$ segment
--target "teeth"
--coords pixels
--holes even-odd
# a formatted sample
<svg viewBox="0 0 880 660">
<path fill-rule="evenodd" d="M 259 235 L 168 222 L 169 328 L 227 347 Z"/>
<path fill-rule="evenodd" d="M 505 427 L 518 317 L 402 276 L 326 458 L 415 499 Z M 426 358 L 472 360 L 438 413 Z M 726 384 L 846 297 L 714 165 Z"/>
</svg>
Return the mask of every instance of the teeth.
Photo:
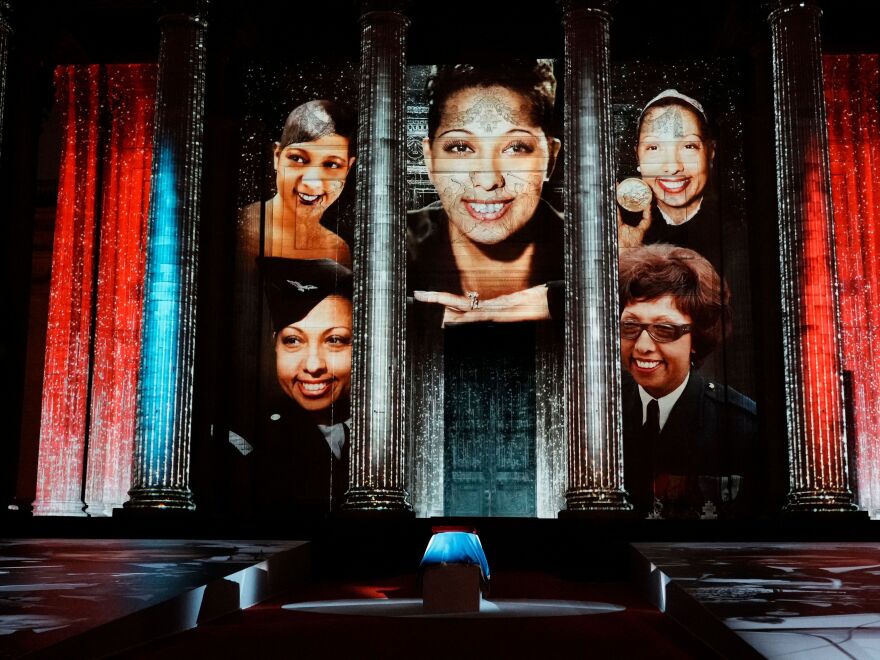
<svg viewBox="0 0 880 660">
<path fill-rule="evenodd" d="M 640 360 L 636 359 L 635 361 L 638 367 L 643 368 L 652 368 L 658 365 L 660 361 L 650 361 Z"/>
<path fill-rule="evenodd" d="M 677 191 L 685 188 L 686 182 L 682 180 L 676 181 L 662 180 L 663 186 L 671 191 Z"/>
<path fill-rule="evenodd" d="M 319 392 L 327 387 L 327 382 L 311 383 L 301 382 L 302 388 L 308 392 Z"/>
<path fill-rule="evenodd" d="M 300 197 L 303 201 L 309 202 L 313 202 L 317 200 L 320 196 L 321 195 L 309 195 L 301 193 L 298 193 Z"/>
<path fill-rule="evenodd" d="M 488 214 L 497 213 L 501 211 L 504 205 L 503 203 L 481 203 L 471 202 L 470 204 L 472 209 L 479 214 Z"/>
</svg>

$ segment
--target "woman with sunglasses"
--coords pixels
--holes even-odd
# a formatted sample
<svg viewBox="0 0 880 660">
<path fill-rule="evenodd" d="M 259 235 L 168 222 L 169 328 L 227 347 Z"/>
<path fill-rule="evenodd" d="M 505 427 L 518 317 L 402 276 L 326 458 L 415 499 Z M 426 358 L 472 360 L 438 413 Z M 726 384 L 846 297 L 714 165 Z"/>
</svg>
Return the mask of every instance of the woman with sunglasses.
<svg viewBox="0 0 880 660">
<path fill-rule="evenodd" d="M 638 511 L 664 517 L 710 517 L 719 513 L 740 513 L 753 482 L 746 475 L 747 467 L 755 461 L 751 453 L 757 427 L 754 401 L 732 389 L 705 379 L 696 370 L 729 331 L 729 291 L 710 263 L 695 251 L 666 244 L 655 244 L 621 251 L 619 289 L 622 364 L 625 372 L 623 389 L 625 484 Z"/>
</svg>

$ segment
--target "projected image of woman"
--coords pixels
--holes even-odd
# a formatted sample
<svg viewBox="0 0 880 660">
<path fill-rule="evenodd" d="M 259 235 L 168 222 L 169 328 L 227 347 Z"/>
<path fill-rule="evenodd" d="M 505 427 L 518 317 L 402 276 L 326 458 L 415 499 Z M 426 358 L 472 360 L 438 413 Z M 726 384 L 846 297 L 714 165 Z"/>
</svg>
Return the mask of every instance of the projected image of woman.
<svg viewBox="0 0 880 660">
<path fill-rule="evenodd" d="M 347 485 L 350 424 L 350 394 L 352 359 L 352 280 L 350 271 L 332 260 L 295 260 L 280 258 L 266 258 L 261 261 L 272 324 L 277 389 L 264 407 L 265 442 L 258 453 L 264 506 L 304 514 L 321 514 L 339 506 Z"/>
<path fill-rule="evenodd" d="M 707 247 L 694 243 L 693 232 L 706 232 L 708 222 L 704 209 L 715 156 L 716 143 L 704 108 L 698 101 L 673 89 L 666 89 L 648 102 L 639 117 L 637 131 L 638 139 L 636 150 L 640 177 L 650 187 L 654 202 L 630 222 L 624 222 L 623 212 L 618 219 L 619 247 L 624 248 L 660 242 L 672 243 L 696 249 L 705 255 Z"/>
<path fill-rule="evenodd" d="M 298 106 L 289 115 L 273 151 L 273 160 L 277 193 L 265 205 L 265 232 L 264 255 L 303 259 L 329 258 L 349 267 L 351 262 L 349 246 L 339 235 L 321 224 L 322 218 L 331 205 L 339 198 L 355 160 L 352 141 L 355 130 L 355 119 L 349 111 L 338 104 L 325 100 L 315 100 Z"/>
<path fill-rule="evenodd" d="M 559 214 L 541 199 L 542 186 L 554 168 L 560 145 L 551 132 L 556 83 L 550 63 L 541 61 L 523 65 L 491 66 L 454 65 L 436 67 L 428 81 L 428 134 L 422 145 L 428 175 L 440 198 L 438 202 L 409 214 L 410 288 L 415 290 L 414 299 L 442 307 L 442 322 L 532 320 L 548 317 L 546 282 L 562 278 L 562 223 Z M 516 307 L 517 313 L 508 318 L 505 310 Z"/>
<path fill-rule="evenodd" d="M 624 424 L 625 483 L 634 504 L 644 514 L 658 505 L 662 516 L 698 517 L 707 500 L 716 509 L 736 507 L 742 510 L 744 500 L 754 493 L 752 454 L 757 426 L 755 402 L 731 388 L 705 379 L 697 369 L 729 331 L 729 291 L 709 261 L 691 250 L 662 243 L 621 250 L 619 273 L 621 356 L 624 378 L 623 406 Z"/>
<path fill-rule="evenodd" d="M 263 345 L 268 323 L 257 262 L 260 255 L 305 260 L 329 259 L 349 267 L 351 259 L 349 247 L 344 239 L 327 226 L 328 212 L 339 199 L 353 165 L 355 120 L 351 112 L 337 103 L 326 100 L 314 100 L 297 106 L 287 117 L 279 140 L 274 143 L 272 154 L 276 192 L 268 201 L 251 203 L 239 212 L 236 236 L 233 300 L 234 319 L 233 380 L 238 389 L 230 408 L 230 429 L 252 443 L 259 423 L 255 416 L 258 405 L 257 393 L 266 389 L 266 383 L 271 381 L 272 357 Z"/>
</svg>

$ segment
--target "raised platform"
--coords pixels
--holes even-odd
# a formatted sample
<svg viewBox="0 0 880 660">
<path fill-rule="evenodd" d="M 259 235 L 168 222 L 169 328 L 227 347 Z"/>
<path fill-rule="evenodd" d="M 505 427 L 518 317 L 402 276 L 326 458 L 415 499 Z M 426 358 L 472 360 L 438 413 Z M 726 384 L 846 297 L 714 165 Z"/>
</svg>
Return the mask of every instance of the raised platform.
<svg viewBox="0 0 880 660">
<path fill-rule="evenodd" d="M 642 543 L 634 544 L 636 571 L 650 601 L 723 656 L 799 660 L 825 660 L 880 657 L 880 543 Z"/>
<path fill-rule="evenodd" d="M 100 657 L 192 628 L 198 624 L 260 602 L 307 578 L 310 564 L 308 541 L 217 541 L 104 539 L 0 539 L 0 658 L 37 657 Z"/>
</svg>

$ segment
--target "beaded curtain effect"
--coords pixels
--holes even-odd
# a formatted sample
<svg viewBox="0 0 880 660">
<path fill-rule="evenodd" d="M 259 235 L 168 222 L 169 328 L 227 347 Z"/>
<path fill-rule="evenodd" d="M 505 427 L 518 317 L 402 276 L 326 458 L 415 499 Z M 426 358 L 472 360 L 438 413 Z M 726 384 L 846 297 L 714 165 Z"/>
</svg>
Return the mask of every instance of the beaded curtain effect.
<svg viewBox="0 0 880 660">
<path fill-rule="evenodd" d="M 109 515 L 114 507 L 121 506 L 130 486 L 140 345 L 135 339 L 140 335 L 144 260 L 143 245 L 149 190 L 155 75 L 155 65 L 60 66 L 56 71 L 56 95 L 66 136 L 61 156 L 44 383 L 44 397 L 36 511 L 38 515 L 79 515 L 83 509 L 80 494 L 85 473 L 85 501 L 89 515 Z"/>
<path fill-rule="evenodd" d="M 131 485 L 140 349 L 145 261 L 146 223 L 149 201 L 156 74 L 155 64 L 143 65 L 107 65 L 107 93 L 111 119 L 107 135 L 102 192 L 91 404 L 86 473 L 85 501 L 89 515 L 112 515 L 113 509 L 122 506 Z"/>
<path fill-rule="evenodd" d="M 60 67 L 56 70 L 56 103 L 62 104 L 62 121 L 65 131 L 60 163 L 58 202 L 53 250 L 42 407 L 35 515 L 83 515 L 82 488 L 86 431 L 92 324 L 92 303 L 98 162 L 98 134 L 100 66 Z"/>
<path fill-rule="evenodd" d="M 850 483 L 857 496 L 860 507 L 867 510 L 873 519 L 880 518 L 880 375 L 877 368 L 880 358 L 880 289 L 880 179 L 875 173 L 880 164 L 880 55 L 828 55 L 824 56 L 825 99 L 827 104 L 832 196 L 835 212 L 835 240 L 837 251 L 843 356 L 843 367 L 853 376 L 850 397 L 853 427 L 848 427 L 851 474 L 859 476 Z"/>
</svg>

